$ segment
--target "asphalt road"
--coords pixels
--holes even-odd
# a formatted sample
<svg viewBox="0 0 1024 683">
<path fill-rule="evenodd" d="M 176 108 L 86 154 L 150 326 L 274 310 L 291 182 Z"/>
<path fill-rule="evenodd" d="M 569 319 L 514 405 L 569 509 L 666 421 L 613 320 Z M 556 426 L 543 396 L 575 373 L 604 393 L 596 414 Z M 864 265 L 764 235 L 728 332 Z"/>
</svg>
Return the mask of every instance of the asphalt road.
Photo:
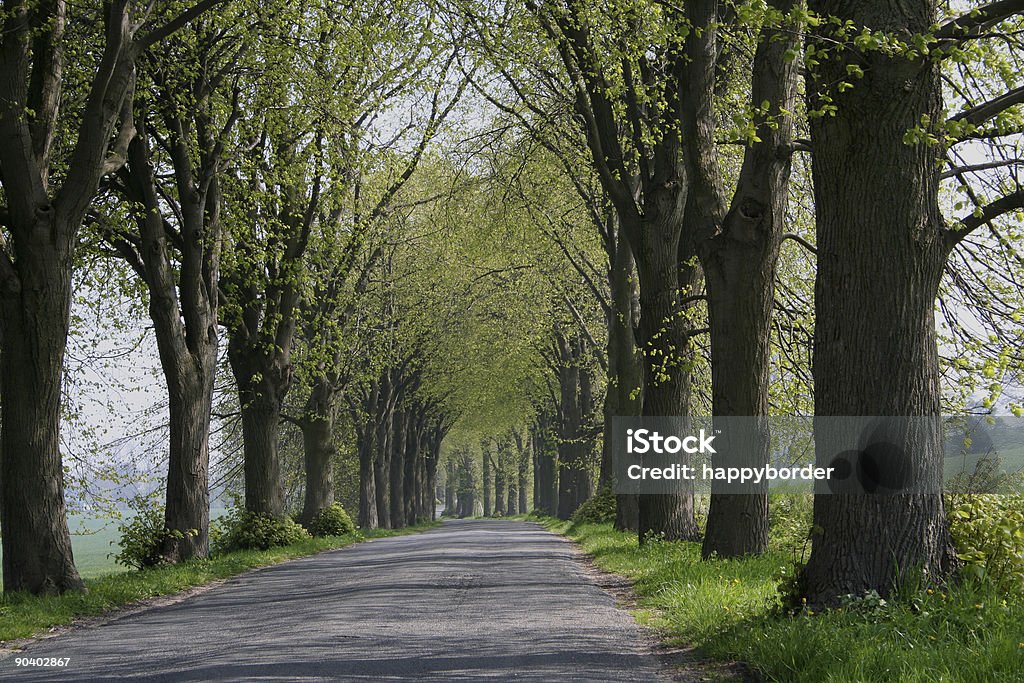
<svg viewBox="0 0 1024 683">
<path fill-rule="evenodd" d="M 644 650 L 643 639 L 629 614 L 616 608 L 612 597 L 592 583 L 568 543 L 531 523 L 503 521 L 453 521 L 423 534 L 381 539 L 247 573 L 174 605 L 155 608 L 37 642 L 0 662 L 0 680 L 33 681 L 463 681 L 487 679 L 533 681 L 665 681 L 657 659 Z M 65 668 L 15 667 L 15 657 L 70 658 Z"/>
</svg>

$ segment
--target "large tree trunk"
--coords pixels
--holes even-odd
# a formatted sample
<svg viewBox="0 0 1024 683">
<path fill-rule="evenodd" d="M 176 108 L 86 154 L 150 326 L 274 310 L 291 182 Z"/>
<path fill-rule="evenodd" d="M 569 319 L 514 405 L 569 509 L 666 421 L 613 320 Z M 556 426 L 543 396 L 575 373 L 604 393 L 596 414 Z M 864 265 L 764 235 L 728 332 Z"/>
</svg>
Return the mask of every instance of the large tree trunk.
<svg viewBox="0 0 1024 683">
<path fill-rule="evenodd" d="M 813 550 L 800 579 L 810 604 L 833 603 L 838 595 L 876 590 L 884 596 L 912 572 L 931 580 L 940 579 L 952 566 L 953 557 L 939 486 L 943 454 L 939 423 L 940 395 L 934 305 L 946 255 L 939 208 L 937 169 L 944 152 L 941 144 L 904 144 L 904 135 L 927 117 L 934 122 L 944 120 L 939 66 L 934 60 L 887 55 L 883 50 L 861 54 L 836 49 L 813 72 L 807 89 L 811 109 L 821 106 L 814 96 L 847 75 L 848 59 L 864 65 L 865 76 L 844 94 L 833 93 L 836 114 L 811 120 L 818 257 L 814 367 L 817 464 L 826 467 L 837 457 L 836 429 L 819 428 L 829 416 L 925 416 L 892 424 L 888 437 L 893 446 L 884 458 L 871 464 L 871 453 L 860 451 L 861 487 L 878 488 L 878 493 L 819 495 L 815 497 Z M 899 35 L 927 34 L 936 17 L 932 0 L 904 1 L 898 10 L 889 2 L 817 2 L 810 2 L 813 11 Z M 915 492 L 901 493 L 901 478 L 914 482 Z M 872 464 L 883 473 L 879 481 L 872 481 Z"/>
<path fill-rule="evenodd" d="M 420 494 L 420 487 L 416 475 L 418 462 L 423 456 L 423 444 L 424 434 L 423 423 L 424 419 L 421 412 L 416 411 L 410 425 L 411 430 L 407 438 L 406 451 L 404 462 L 404 484 L 405 498 L 404 505 L 406 524 L 410 526 L 417 523 L 417 501 Z"/>
<path fill-rule="evenodd" d="M 59 230 L 52 224 L 69 218 L 55 214 L 52 205 L 39 208 L 37 222 L 28 237 L 22 235 L 15 265 L 20 287 L 3 292 L 3 348 L 0 357 L 0 408 L 2 412 L 2 460 L 0 508 L 2 517 L 4 592 L 26 591 L 36 594 L 52 594 L 84 588 L 74 564 L 66 515 L 59 427 L 63 360 L 66 347 L 70 306 L 71 240 L 60 240 L 54 249 L 52 235 L 74 235 L 74 229 Z"/>
<path fill-rule="evenodd" d="M 680 248 L 678 231 L 663 223 L 673 221 L 674 212 L 664 208 L 660 220 L 657 213 L 628 234 L 644 234 L 643 241 L 639 243 L 632 237 L 640 283 L 641 312 L 639 330 L 639 340 L 643 349 L 644 391 L 642 416 L 688 416 L 690 409 L 692 352 L 689 326 L 683 315 L 681 296 L 693 296 L 700 281 L 700 269 L 692 265 L 692 248 Z M 695 515 L 692 483 L 683 482 L 677 494 L 655 495 L 638 495 L 638 537 L 642 543 L 649 535 L 661 536 L 668 540 L 696 540 L 699 536 Z M 679 201 L 674 197 L 664 197 L 663 201 Z M 680 464 L 687 464 L 681 457 Z"/>
<path fill-rule="evenodd" d="M 457 487 L 456 471 L 453 459 L 449 458 L 446 463 L 445 496 L 445 513 L 449 516 L 456 516 L 455 502 Z M 418 500 L 418 511 L 422 506 Z"/>
<path fill-rule="evenodd" d="M 435 427 L 432 432 L 429 449 L 422 460 L 423 468 L 422 505 L 424 509 L 421 521 L 431 521 L 436 520 L 437 512 L 435 503 L 436 491 L 436 474 L 439 461 L 441 448 L 445 432 L 441 427 Z"/>
<path fill-rule="evenodd" d="M 517 504 L 518 500 L 518 496 L 514 478 L 510 477 L 509 484 L 507 488 L 507 514 L 510 516 L 518 514 Z"/>
<path fill-rule="evenodd" d="M 494 514 L 497 516 L 506 516 L 506 492 L 505 473 L 507 466 L 506 443 L 499 441 L 496 452 L 496 464 L 494 476 L 495 486 L 495 495 Z"/>
<path fill-rule="evenodd" d="M 534 507 L 543 513 L 554 516 L 557 512 L 557 490 L 558 484 L 557 451 L 550 442 L 552 425 L 550 415 L 541 412 L 533 428 L 534 452 L 535 464 L 534 468 L 535 488 L 535 494 Z"/>
<path fill-rule="evenodd" d="M 712 394 L 713 413 L 723 446 L 714 457 L 715 467 L 761 467 L 769 462 L 770 436 L 767 421 L 771 330 L 777 263 L 784 225 L 790 169 L 790 153 L 793 134 L 793 116 L 782 112 L 793 112 L 796 96 L 797 61 L 786 57 L 788 51 L 798 49 L 798 30 L 783 35 L 771 26 L 761 34 L 753 63 L 751 101 L 756 107 L 767 101 L 776 118 L 758 127 L 760 142 L 747 148 L 730 209 L 721 220 L 721 231 L 698 248 L 706 282 L 711 342 Z M 702 551 L 703 557 L 735 557 L 766 552 L 768 545 L 768 482 L 738 488 L 715 480 L 711 487 L 711 499 Z M 717 156 L 717 144 L 709 134 L 703 152 Z M 776 0 L 773 4 L 788 13 L 794 4 L 794 0 Z M 709 75 L 707 83 L 696 87 L 712 88 L 714 75 Z"/>
<path fill-rule="evenodd" d="M 83 585 L 74 565 L 66 516 L 60 436 L 61 380 L 68 333 L 74 249 L 81 223 L 110 161 L 115 127 L 135 78 L 134 61 L 142 46 L 133 40 L 134 27 L 128 2 L 107 5 L 105 37 L 96 48 L 95 70 L 74 98 L 61 97 L 68 2 L 11 7 L 2 38 L 0 92 L 0 175 L 4 198 L 4 233 L 0 250 L 0 326 L 3 347 L 0 353 L 0 524 L 2 528 L 4 591 L 46 594 L 82 589 Z M 58 173 L 52 173 L 51 153 L 55 139 L 60 141 L 61 157 Z M 131 131 L 127 125 L 116 138 L 121 144 Z"/>
<path fill-rule="evenodd" d="M 364 529 L 378 529 L 377 508 L 373 466 L 375 455 L 374 435 L 375 430 L 372 424 L 362 426 L 362 431 L 357 439 L 359 460 L 359 504 L 358 525 Z"/>
<path fill-rule="evenodd" d="M 246 509 L 252 512 L 264 514 L 277 518 L 284 517 L 284 494 L 282 485 L 278 447 L 278 437 L 281 405 L 271 398 L 242 391 L 244 403 L 241 411 L 243 439 L 245 499 Z"/>
<path fill-rule="evenodd" d="M 608 338 L 607 345 L 609 383 L 603 412 L 604 436 L 598 489 L 614 487 L 612 453 L 612 419 L 617 416 L 639 416 L 642 408 L 643 365 L 636 343 L 634 328 L 639 306 L 634 275 L 633 257 L 628 243 L 620 230 L 615 230 L 609 282 L 611 308 L 607 315 Z M 615 528 L 621 530 L 637 530 L 637 511 L 635 495 L 617 495 Z"/>
<path fill-rule="evenodd" d="M 181 190 L 175 210 L 179 218 L 177 265 L 172 259 L 164 220 L 165 207 L 158 188 L 146 127 L 140 123 L 138 134 L 129 146 L 129 165 L 121 170 L 124 194 L 131 203 L 141 242 L 136 252 L 126 241 L 114 239 L 115 244 L 134 266 L 149 290 L 149 309 L 168 393 L 170 439 L 164 527 L 177 533 L 167 535 L 162 551 L 165 562 L 176 562 L 208 555 L 209 500 L 208 479 L 210 420 L 219 341 L 217 333 L 217 288 L 220 252 L 218 246 L 211 247 L 204 241 L 212 235 L 215 245 L 219 245 L 221 197 L 216 177 L 201 190 Z M 187 179 L 194 173 L 192 157 L 179 148 L 173 158 L 176 176 Z"/>
<path fill-rule="evenodd" d="M 241 414 L 243 442 L 245 504 L 247 511 L 277 518 L 284 518 L 284 496 L 278 447 L 278 439 L 283 399 L 291 384 L 291 366 L 279 353 L 267 358 L 261 348 L 250 346 L 247 331 L 241 328 L 230 329 L 228 357 L 236 382 Z"/>
<path fill-rule="evenodd" d="M 378 424 L 377 431 L 375 455 L 373 466 L 378 523 L 380 527 L 386 529 L 391 528 L 390 509 L 390 461 L 392 432 L 391 428 L 393 415 L 389 410 Z"/>
<path fill-rule="evenodd" d="M 490 517 L 492 513 L 491 500 L 492 491 L 491 476 L 491 456 L 486 439 L 482 443 L 482 461 L 483 513 L 485 517 Z"/>
<path fill-rule="evenodd" d="M 555 335 L 559 357 L 558 379 L 560 392 L 559 397 L 559 423 L 557 517 L 567 521 L 576 510 L 589 492 L 589 480 L 587 470 L 587 442 L 583 434 L 583 422 L 585 415 L 584 397 L 585 369 L 581 367 L 583 360 L 583 349 L 579 339 L 568 339 L 556 328 Z"/>
<path fill-rule="evenodd" d="M 518 510 L 520 514 L 526 514 L 528 511 L 528 485 L 530 455 L 528 447 L 520 441 L 520 445 L 518 475 Z"/>
<path fill-rule="evenodd" d="M 300 426 L 302 431 L 305 467 L 305 486 L 303 510 L 301 514 L 301 522 L 308 527 L 320 512 L 334 503 L 333 465 L 337 454 L 334 437 L 336 410 L 333 387 L 326 377 L 315 381 L 306 404 Z"/>
<path fill-rule="evenodd" d="M 196 362 L 196 366 L 169 383 L 169 412 L 170 444 L 165 512 L 165 528 L 182 533 L 172 535 L 164 541 L 163 556 L 166 562 L 175 562 L 206 557 L 209 549 L 209 495 L 208 482 L 209 436 L 216 357 L 216 343 L 214 342 L 204 363 Z"/>
</svg>

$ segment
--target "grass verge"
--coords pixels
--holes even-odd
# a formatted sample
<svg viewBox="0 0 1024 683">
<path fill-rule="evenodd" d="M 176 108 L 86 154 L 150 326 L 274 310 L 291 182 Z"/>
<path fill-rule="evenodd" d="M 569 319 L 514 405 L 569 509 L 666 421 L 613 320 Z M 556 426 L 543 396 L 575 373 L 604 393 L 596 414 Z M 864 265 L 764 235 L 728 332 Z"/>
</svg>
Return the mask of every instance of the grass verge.
<svg viewBox="0 0 1024 683">
<path fill-rule="evenodd" d="M 927 591 L 891 602 L 868 599 L 853 601 L 842 608 L 819 614 L 806 610 L 793 616 L 780 612 L 777 590 L 783 572 L 791 571 L 792 555 L 777 551 L 753 559 L 701 561 L 699 543 L 655 542 L 639 548 L 634 534 L 614 531 L 610 524 L 576 524 L 541 517 L 544 526 L 576 541 L 602 569 L 629 578 L 639 599 L 638 620 L 658 630 L 670 643 L 694 645 L 712 659 L 744 662 L 769 681 L 962 682 L 1021 681 L 1024 668 L 1024 595 L 1005 598 L 990 588 L 969 583 L 944 591 Z"/>
<path fill-rule="evenodd" d="M 308 539 L 298 543 L 262 551 L 256 550 L 226 553 L 209 559 L 109 575 L 85 580 L 89 592 L 42 597 L 25 594 L 4 594 L 0 599 L 0 642 L 30 637 L 52 627 L 70 624 L 76 618 L 99 615 L 144 599 L 175 594 L 191 588 L 240 574 L 252 569 L 347 546 L 365 540 L 415 533 L 438 526 L 439 521 L 396 530 L 369 530 L 341 536 Z"/>
</svg>

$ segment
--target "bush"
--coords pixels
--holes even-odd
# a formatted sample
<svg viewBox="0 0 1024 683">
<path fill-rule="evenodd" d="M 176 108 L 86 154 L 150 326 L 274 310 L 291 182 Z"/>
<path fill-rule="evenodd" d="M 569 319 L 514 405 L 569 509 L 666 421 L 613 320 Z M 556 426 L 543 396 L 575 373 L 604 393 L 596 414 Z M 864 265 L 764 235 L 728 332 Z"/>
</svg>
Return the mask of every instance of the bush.
<svg viewBox="0 0 1024 683">
<path fill-rule="evenodd" d="M 769 542 L 772 550 L 779 550 L 792 554 L 796 558 L 809 550 L 809 539 L 812 527 L 813 507 L 813 496 L 809 494 L 796 494 L 780 493 L 770 495 L 769 506 Z"/>
<path fill-rule="evenodd" d="M 301 526 L 289 518 L 277 519 L 267 514 L 255 513 L 242 509 L 234 508 L 221 519 L 222 530 L 218 535 L 215 552 L 224 552 L 251 549 L 266 550 L 272 547 L 289 545 L 310 538 L 310 534 Z"/>
<path fill-rule="evenodd" d="M 355 532 L 355 526 L 349 515 L 339 503 L 334 503 L 329 506 L 320 510 L 309 525 L 309 531 L 314 537 L 339 536 Z"/>
<path fill-rule="evenodd" d="M 963 572 L 969 577 L 990 583 L 1005 595 L 1016 594 L 1024 580 L 1024 497 L 982 494 L 963 496 L 956 496 L 950 502 L 949 516 L 952 537 L 960 560 L 964 563 Z"/>
<path fill-rule="evenodd" d="M 120 539 L 120 552 L 115 555 L 115 562 L 130 569 L 143 569 L 161 564 L 163 560 L 162 551 L 164 542 L 169 535 L 164 526 L 164 509 L 158 506 L 148 507 L 140 507 L 135 516 L 129 521 L 119 525 Z M 134 500 L 131 506 L 136 507 Z"/>
<path fill-rule="evenodd" d="M 616 517 L 617 505 L 616 497 L 610 487 L 604 487 L 593 496 L 582 504 L 570 518 L 574 523 L 590 523 L 594 524 L 607 523 L 614 523 Z"/>
<path fill-rule="evenodd" d="M 162 564 L 164 560 L 163 553 L 165 542 L 171 538 L 182 538 L 188 535 L 195 535 L 199 532 L 194 529 L 186 531 L 165 529 L 165 512 L 163 506 L 153 503 L 151 498 L 137 497 L 129 501 L 129 506 L 136 511 L 136 515 L 129 521 L 119 525 L 120 538 L 119 542 L 120 552 L 115 555 L 115 562 L 131 569 L 144 569 Z"/>
</svg>

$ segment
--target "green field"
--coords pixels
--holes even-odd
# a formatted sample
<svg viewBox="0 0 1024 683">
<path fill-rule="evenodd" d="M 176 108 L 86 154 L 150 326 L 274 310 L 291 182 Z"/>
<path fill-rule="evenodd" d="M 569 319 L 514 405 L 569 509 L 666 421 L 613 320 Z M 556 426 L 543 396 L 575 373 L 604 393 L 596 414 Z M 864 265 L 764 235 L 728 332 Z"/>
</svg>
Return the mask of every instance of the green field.
<svg viewBox="0 0 1024 683">
<path fill-rule="evenodd" d="M 118 521 L 81 515 L 72 515 L 69 519 L 69 527 L 72 533 L 72 544 L 75 563 L 82 578 L 93 578 L 109 574 L 124 572 L 127 569 L 115 564 L 114 557 L 119 551 L 118 542 L 119 538 Z"/>
<path fill-rule="evenodd" d="M 107 518 L 83 515 L 70 515 L 69 520 L 69 527 L 72 534 L 72 544 L 75 563 L 81 576 L 85 578 L 93 578 L 128 571 L 125 567 L 118 565 L 113 558 L 119 551 L 118 543 L 120 536 L 118 529 L 120 521 Z M 211 511 L 211 519 L 215 519 L 226 512 L 222 507 Z M 0 588 L 3 585 L 0 577 Z"/>
</svg>

